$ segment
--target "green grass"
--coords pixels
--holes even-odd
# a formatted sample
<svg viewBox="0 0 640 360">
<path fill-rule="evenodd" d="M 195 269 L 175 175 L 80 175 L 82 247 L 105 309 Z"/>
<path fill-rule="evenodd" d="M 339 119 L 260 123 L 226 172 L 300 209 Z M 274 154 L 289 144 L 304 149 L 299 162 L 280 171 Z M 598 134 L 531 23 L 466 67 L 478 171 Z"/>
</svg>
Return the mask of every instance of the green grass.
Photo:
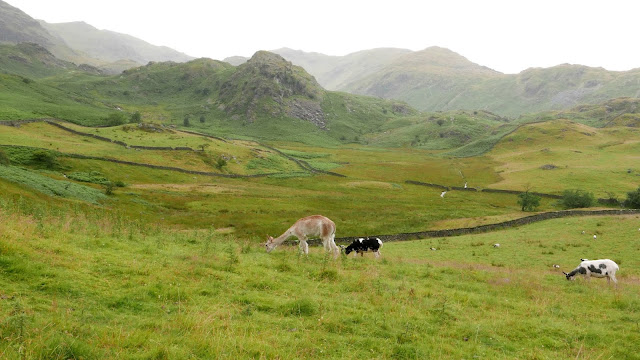
<svg viewBox="0 0 640 360">
<path fill-rule="evenodd" d="M 301 358 L 462 358 L 483 357 L 496 359 L 577 358 L 633 358 L 637 356 L 640 303 L 638 299 L 638 248 L 635 244 L 638 217 L 614 218 L 607 217 L 562 219 L 489 234 L 385 244 L 379 262 L 372 257 L 328 259 L 320 248 L 313 248 L 309 257 L 299 256 L 295 247 L 282 246 L 267 255 L 261 245 L 209 231 L 175 231 L 88 209 L 74 216 L 71 208 L 35 219 L 5 202 L 0 213 L 3 235 L 0 245 L 0 334 L 0 354 L 4 359 L 33 358 L 63 359 L 70 358 Z M 577 266 L 580 257 L 610 257 L 620 264 L 618 289 L 609 286 L 602 280 L 568 282 L 552 264 L 558 263 L 564 271 Z M 591 240 L 592 232 L 597 232 L 602 241 Z M 503 245 L 496 249 L 491 246 L 495 241 Z"/>
<path fill-rule="evenodd" d="M 8 166 L 0 165 L 0 178 L 13 182 L 47 195 L 84 201 L 95 204 L 101 202 L 106 199 L 105 194 L 100 190 L 94 188 L 65 181 L 56 180 L 25 169 L 13 166 Z"/>
</svg>

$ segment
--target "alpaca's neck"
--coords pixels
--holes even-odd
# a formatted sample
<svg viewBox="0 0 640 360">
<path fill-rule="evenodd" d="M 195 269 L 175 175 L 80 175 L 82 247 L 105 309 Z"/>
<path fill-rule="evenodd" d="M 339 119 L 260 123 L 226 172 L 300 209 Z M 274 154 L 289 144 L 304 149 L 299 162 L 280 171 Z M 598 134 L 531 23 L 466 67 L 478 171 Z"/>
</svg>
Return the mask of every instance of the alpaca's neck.
<svg viewBox="0 0 640 360">
<path fill-rule="evenodd" d="M 281 235 L 274 239 L 274 243 L 277 245 L 279 245 L 283 243 L 285 241 L 292 236 L 292 229 L 290 228 Z"/>
</svg>

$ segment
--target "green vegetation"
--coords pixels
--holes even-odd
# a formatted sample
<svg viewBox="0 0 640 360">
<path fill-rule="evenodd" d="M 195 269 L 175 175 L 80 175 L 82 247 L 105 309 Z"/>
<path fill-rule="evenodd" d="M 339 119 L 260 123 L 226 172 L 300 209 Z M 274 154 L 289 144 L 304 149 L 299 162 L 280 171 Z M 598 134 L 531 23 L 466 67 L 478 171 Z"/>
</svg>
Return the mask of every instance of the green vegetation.
<svg viewBox="0 0 640 360">
<path fill-rule="evenodd" d="M 16 183 L 47 195 L 65 198 L 80 200 L 95 204 L 104 199 L 104 195 L 94 188 L 89 187 L 64 181 L 58 181 L 31 171 L 13 166 L 0 166 L 0 178 Z"/>
<path fill-rule="evenodd" d="M 624 206 L 628 208 L 636 209 L 640 209 L 640 186 L 637 190 L 633 191 L 627 193 L 627 197 L 625 201 L 624 202 Z"/>
<path fill-rule="evenodd" d="M 313 248 L 309 257 L 297 256 L 297 248 L 283 246 L 267 255 L 261 245 L 209 231 L 175 231 L 89 208 L 23 209 L 24 202 L 2 200 L 0 211 L 2 233 L 0 261 L 0 303 L 0 353 L 5 359 L 32 358 L 66 359 L 71 358 L 135 359 L 140 358 L 306 358 L 313 357 L 363 359 L 375 358 L 464 358 L 478 356 L 496 359 L 601 357 L 634 358 L 638 349 L 637 333 L 632 330 L 640 319 L 640 304 L 634 279 L 640 275 L 637 251 L 633 244 L 637 218 L 569 218 L 488 234 L 385 244 L 382 261 L 370 257 L 329 260 L 321 248 Z M 599 280 L 567 282 L 560 271 L 574 268 L 577 258 L 596 254 L 613 259 L 621 265 L 617 290 Z M 608 241 L 591 242 L 580 231 L 596 231 Z M 495 242 L 502 243 L 498 250 L 490 246 Z M 551 267 L 559 262 L 561 269 Z"/>
<path fill-rule="evenodd" d="M 581 190 L 565 190 L 562 195 L 562 200 L 561 198 L 560 203 L 565 209 L 582 208 L 587 208 L 591 206 L 595 203 L 595 199 L 592 193 Z"/>
<path fill-rule="evenodd" d="M 521 207 L 521 211 L 535 211 L 540 205 L 541 197 L 537 195 L 533 194 L 528 191 L 526 191 L 518 195 L 518 203 Z"/>
<path fill-rule="evenodd" d="M 337 223 L 337 237 L 382 235 L 477 226 L 516 219 L 537 211 L 592 205 L 595 197 L 624 198 L 630 208 L 637 195 L 637 159 L 640 143 L 634 99 L 619 99 L 560 113 L 532 114 L 513 121 L 487 111 L 449 111 L 430 114 L 418 113 L 403 103 L 321 90 L 307 73 L 275 56 L 262 52 L 241 68 L 204 58 L 184 64 L 152 63 L 112 77 L 78 71 L 55 73 L 46 76 L 0 75 L 0 113 L 4 120 L 55 117 L 71 132 L 48 122 L 15 123 L 0 130 L 0 359 L 330 358 L 370 359 L 477 358 L 506 359 L 635 358 L 638 352 L 640 258 L 636 241 L 639 215 L 554 220 L 483 234 L 385 244 L 381 261 L 368 257 L 329 259 L 321 248 L 313 248 L 309 256 L 298 256 L 296 246 L 285 245 L 266 255 L 263 244 L 266 235 L 279 235 L 301 216 L 323 213 Z M 621 266 L 618 289 L 598 280 L 567 282 L 560 271 L 573 269 L 580 258 L 611 258 Z M 566 194 L 561 203 L 532 193 Z M 473 191 L 490 189 L 512 190 L 508 192 Z"/>
</svg>

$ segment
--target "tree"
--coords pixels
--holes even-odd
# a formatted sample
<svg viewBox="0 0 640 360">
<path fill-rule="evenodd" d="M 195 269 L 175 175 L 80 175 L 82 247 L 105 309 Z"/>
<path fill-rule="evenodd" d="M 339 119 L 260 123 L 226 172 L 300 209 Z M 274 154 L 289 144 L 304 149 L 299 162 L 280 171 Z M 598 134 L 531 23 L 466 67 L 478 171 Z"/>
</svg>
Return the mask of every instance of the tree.
<svg viewBox="0 0 640 360">
<path fill-rule="evenodd" d="M 205 117 L 204 115 L 201 115 L 199 119 L 200 123 L 205 123 L 206 118 Z"/>
<path fill-rule="evenodd" d="M 190 125 L 189 115 L 185 115 L 183 122 L 183 124 L 185 127 L 189 127 Z"/>
<path fill-rule="evenodd" d="M 141 113 L 138 111 L 137 111 L 131 115 L 130 122 L 133 123 L 140 123 L 142 118 L 141 117 Z"/>
<path fill-rule="evenodd" d="M 627 208 L 638 209 L 640 209 L 640 186 L 637 190 L 633 191 L 627 193 L 627 198 L 624 202 L 624 206 Z"/>
<path fill-rule="evenodd" d="M 566 209 L 577 208 L 584 208 L 589 207 L 593 205 L 595 201 L 594 194 L 581 190 L 567 190 L 563 192 L 563 195 L 559 203 Z"/>
<path fill-rule="evenodd" d="M 528 191 L 518 194 L 518 203 L 521 207 L 521 211 L 535 211 L 540 204 L 541 197 L 537 195 L 533 194 Z"/>
</svg>

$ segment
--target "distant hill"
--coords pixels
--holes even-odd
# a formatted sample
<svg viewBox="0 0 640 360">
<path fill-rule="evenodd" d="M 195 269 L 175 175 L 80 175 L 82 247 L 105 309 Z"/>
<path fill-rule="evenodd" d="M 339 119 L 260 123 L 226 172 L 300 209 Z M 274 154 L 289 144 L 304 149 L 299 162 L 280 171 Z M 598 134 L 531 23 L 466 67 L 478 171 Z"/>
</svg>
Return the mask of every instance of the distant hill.
<svg viewBox="0 0 640 360">
<path fill-rule="evenodd" d="M 100 70 L 87 64 L 79 66 L 71 62 L 59 59 L 42 46 L 35 43 L 20 43 L 16 45 L 0 45 L 0 69 L 5 72 L 33 79 L 67 73 L 71 71 L 81 71 L 94 74 L 99 74 Z"/>
<path fill-rule="evenodd" d="M 98 29 L 84 22 L 76 22 L 52 24 L 40 21 L 41 25 L 53 35 L 58 37 L 71 47 L 84 53 L 93 58 L 109 63 L 125 60 L 129 60 L 139 65 L 143 65 L 151 61 L 165 61 L 186 62 L 195 58 L 164 46 L 156 46 L 132 36 L 111 31 Z"/>
<path fill-rule="evenodd" d="M 150 61 L 168 61 L 185 62 L 194 58 L 166 47 L 153 45 L 131 36 L 105 30 L 99 30 L 92 26 L 83 22 L 52 24 L 36 20 L 20 10 L 0 0 L 0 44 L 17 44 L 25 42 L 37 44 L 45 48 L 59 59 L 79 64 L 88 64 L 99 68 L 103 71 L 114 74 L 130 68 L 146 64 Z"/>
<path fill-rule="evenodd" d="M 144 120 L 184 125 L 217 135 L 240 136 L 273 140 L 291 140 L 319 144 L 334 144 L 357 141 L 363 134 L 374 131 L 389 119 L 416 114 L 414 109 L 402 102 L 324 90 L 309 73 L 276 54 L 260 50 L 247 62 L 238 66 L 233 66 L 225 62 L 203 58 L 184 63 L 168 62 L 151 62 L 144 66 L 127 70 L 116 76 L 99 76 L 79 72 L 66 74 L 46 79 L 45 83 L 72 94 L 90 94 L 96 104 L 104 104 L 129 114 L 140 111 Z"/>
<path fill-rule="evenodd" d="M 422 110 L 449 110 L 448 103 L 469 88 L 488 79 L 501 78 L 503 74 L 472 62 L 460 55 L 448 49 L 437 47 L 432 47 L 422 51 L 409 53 L 394 59 L 390 64 L 368 76 L 352 82 L 340 90 L 385 98 L 403 99 Z"/>
<path fill-rule="evenodd" d="M 359 80 L 383 68 L 399 56 L 412 52 L 410 50 L 391 48 L 381 48 L 361 51 L 343 56 L 331 56 L 313 52 L 305 52 L 288 48 L 282 48 L 270 51 L 279 55 L 296 65 L 300 66 L 313 75 L 321 86 L 328 90 L 343 90 L 351 83 Z M 249 58 L 238 56 L 226 58 L 223 60 L 236 66 L 246 62 Z"/>
<path fill-rule="evenodd" d="M 37 21 L 19 9 L 12 6 L 1 0 L 0 1 L 0 44 L 16 44 L 25 42 L 37 44 L 45 48 L 59 58 L 68 61 L 73 61 L 82 58 L 82 54 L 72 49 L 62 40 L 52 35 Z"/>
<path fill-rule="evenodd" d="M 577 65 L 564 64 L 549 68 L 530 68 L 518 74 L 504 74 L 474 63 L 447 48 L 431 47 L 417 52 L 400 49 L 376 49 L 354 53 L 341 57 L 284 49 L 274 51 L 295 64 L 303 67 L 318 80 L 321 85 L 328 89 L 405 101 L 416 108 L 423 111 L 470 110 L 487 110 L 506 116 L 515 117 L 525 113 L 566 109 L 586 103 L 599 103 L 616 97 L 640 97 L 640 68 L 624 72 L 617 72 Z"/>
</svg>

